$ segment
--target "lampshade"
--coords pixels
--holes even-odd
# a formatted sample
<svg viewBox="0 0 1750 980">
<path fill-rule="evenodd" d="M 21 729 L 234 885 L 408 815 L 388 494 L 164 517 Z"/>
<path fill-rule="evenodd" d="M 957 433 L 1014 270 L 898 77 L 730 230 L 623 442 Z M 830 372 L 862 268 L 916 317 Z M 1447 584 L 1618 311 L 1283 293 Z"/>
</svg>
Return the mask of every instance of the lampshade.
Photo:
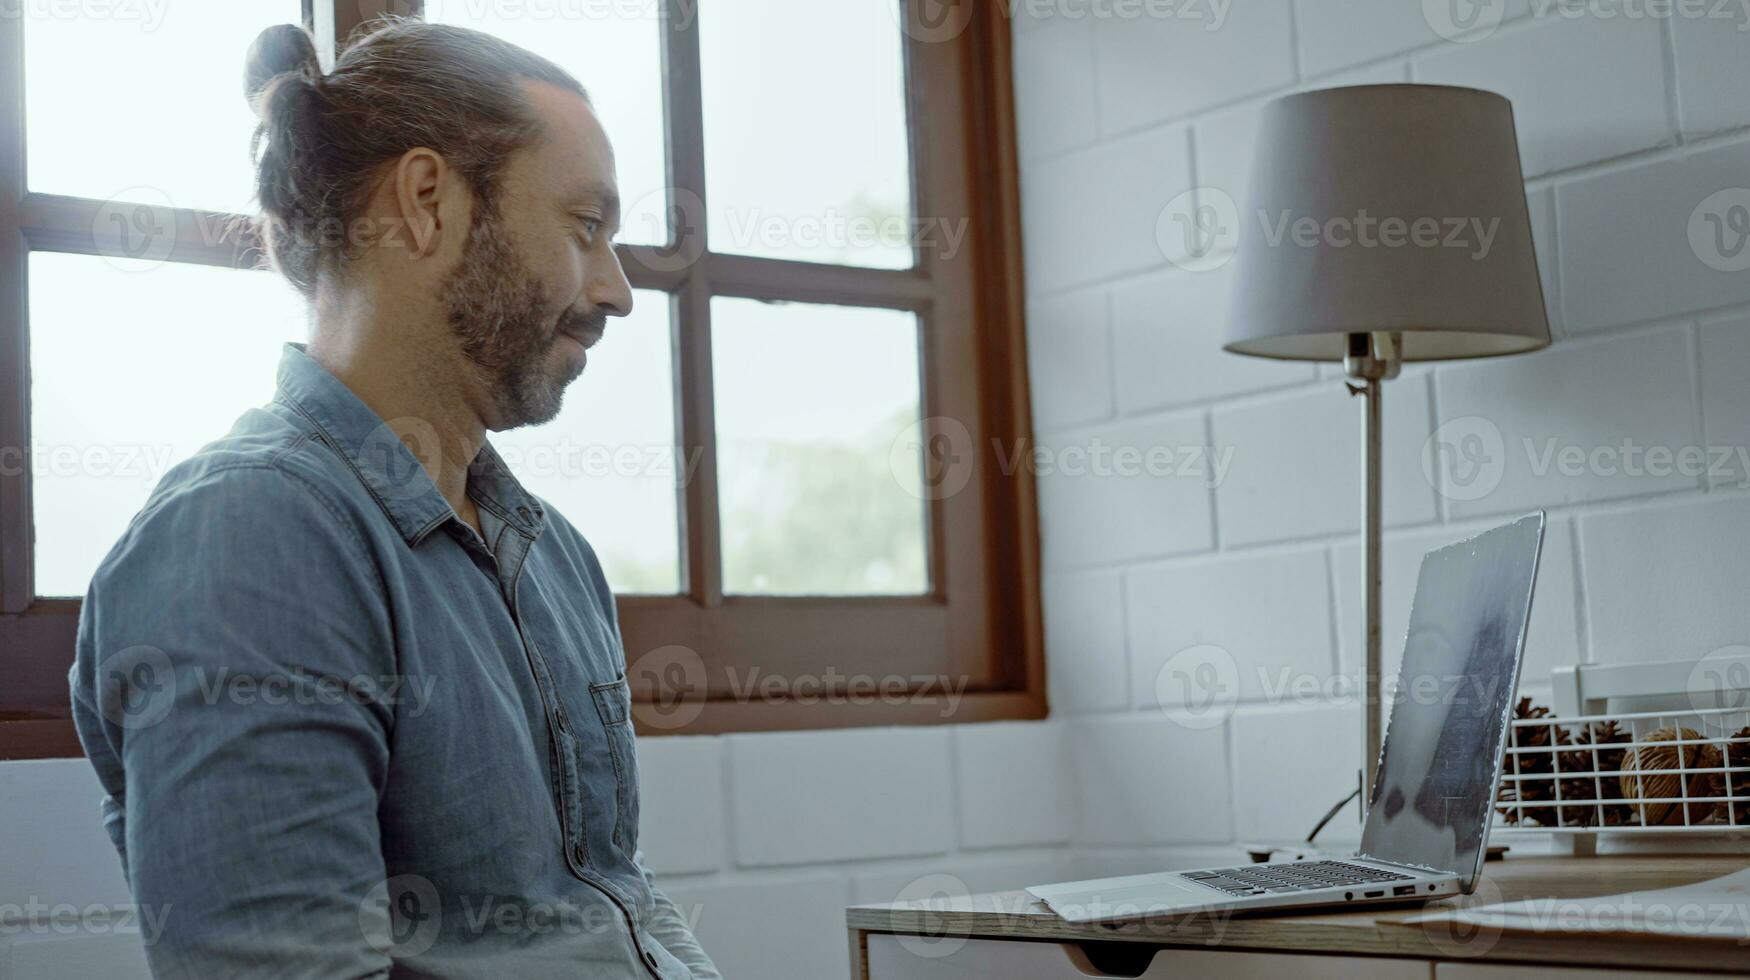
<svg viewBox="0 0 1750 980">
<path fill-rule="evenodd" d="M 1498 94 L 1468 88 L 1401 84 L 1348 87 L 1288 95 L 1264 106 L 1249 191 L 1240 208 L 1234 296 L 1224 349 L 1243 354 L 1288 359 L 1342 361 L 1350 333 L 1401 331 L 1401 359 L 1419 361 L 1515 354 L 1548 346 L 1550 339 L 1529 222 L 1511 104 Z"/>
</svg>

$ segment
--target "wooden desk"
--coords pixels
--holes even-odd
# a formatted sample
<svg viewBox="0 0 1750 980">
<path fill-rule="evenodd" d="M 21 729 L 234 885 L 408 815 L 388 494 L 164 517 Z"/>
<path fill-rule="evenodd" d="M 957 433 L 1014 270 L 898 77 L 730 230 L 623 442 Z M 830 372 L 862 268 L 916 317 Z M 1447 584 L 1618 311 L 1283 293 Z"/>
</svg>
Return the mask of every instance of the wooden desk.
<svg viewBox="0 0 1750 980">
<path fill-rule="evenodd" d="M 1092 977 L 1287 976 L 1302 980 L 1325 977 L 1410 978 L 1448 980 L 1615 976 L 1622 967 L 1660 971 L 1643 977 L 1750 972 L 1750 946 L 1729 941 L 1518 934 L 1396 924 L 1424 908 L 1397 908 L 1273 916 L 1199 916 L 1188 919 L 1081 925 L 1064 922 L 1024 892 L 1016 891 L 934 902 L 854 906 L 847 910 L 853 980 L 938 980 L 990 976 L 1019 980 Z M 1674 887 L 1737 871 L 1750 863 L 1743 857 L 1636 856 L 1511 858 L 1485 865 L 1485 882 L 1465 904 L 1535 898 L 1574 898 Z M 1429 910 L 1454 903 L 1451 899 L 1424 907 Z"/>
</svg>

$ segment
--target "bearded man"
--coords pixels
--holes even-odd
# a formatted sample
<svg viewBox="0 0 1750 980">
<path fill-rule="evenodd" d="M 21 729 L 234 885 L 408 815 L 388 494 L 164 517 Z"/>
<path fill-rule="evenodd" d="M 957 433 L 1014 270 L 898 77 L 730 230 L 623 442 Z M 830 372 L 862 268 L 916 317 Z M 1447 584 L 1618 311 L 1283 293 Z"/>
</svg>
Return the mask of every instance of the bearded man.
<svg viewBox="0 0 1750 980">
<path fill-rule="evenodd" d="M 612 148 L 580 83 L 554 64 L 479 31 L 390 20 L 351 42 L 325 75 L 308 34 L 289 25 L 268 29 L 251 49 L 245 88 L 261 120 L 255 139 L 260 236 L 274 265 L 311 305 L 311 341 L 284 349 L 275 398 L 165 477 L 94 576 L 83 609 L 72 681 L 79 734 L 107 794 L 103 815 L 137 902 L 163 921 L 147 957 L 157 977 L 719 977 L 677 908 L 655 886 L 638 850 L 639 784 L 615 602 L 594 552 L 572 525 L 518 485 L 485 434 L 552 419 L 610 318 L 630 312 L 632 295 L 612 242 L 620 216 Z"/>
</svg>

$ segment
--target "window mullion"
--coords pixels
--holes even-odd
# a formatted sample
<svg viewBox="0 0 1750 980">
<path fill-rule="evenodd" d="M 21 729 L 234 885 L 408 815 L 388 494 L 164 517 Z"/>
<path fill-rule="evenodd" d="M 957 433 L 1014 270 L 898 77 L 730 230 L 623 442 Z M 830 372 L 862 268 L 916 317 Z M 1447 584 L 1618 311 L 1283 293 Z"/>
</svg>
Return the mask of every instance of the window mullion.
<svg viewBox="0 0 1750 980">
<path fill-rule="evenodd" d="M 22 16 L 0 16 L 0 613 L 21 613 L 32 601 L 31 513 L 28 426 L 29 388 L 26 289 L 27 252 L 20 226 L 20 211 L 25 192 Z"/>
<path fill-rule="evenodd" d="M 424 0 L 307 0 L 311 23 L 307 25 L 314 38 L 322 68 L 325 72 L 331 70 L 341 44 L 360 24 L 380 16 L 391 15 L 424 17 Z"/>
<path fill-rule="evenodd" d="M 718 506 L 709 284 L 699 259 L 706 250 L 706 193 L 701 72 L 695 0 L 664 0 L 662 10 L 665 137 L 668 161 L 669 249 L 672 262 L 688 270 L 687 279 L 675 296 L 674 323 L 678 376 L 676 417 L 683 464 L 691 466 L 692 477 L 679 488 L 688 595 L 707 607 L 721 603 L 721 532 Z"/>
</svg>

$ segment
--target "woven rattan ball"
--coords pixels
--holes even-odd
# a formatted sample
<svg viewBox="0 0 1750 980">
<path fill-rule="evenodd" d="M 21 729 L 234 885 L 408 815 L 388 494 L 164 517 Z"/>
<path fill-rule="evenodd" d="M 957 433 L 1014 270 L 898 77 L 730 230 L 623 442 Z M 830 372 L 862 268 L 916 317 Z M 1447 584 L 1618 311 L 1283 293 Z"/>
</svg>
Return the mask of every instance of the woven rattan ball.
<svg viewBox="0 0 1750 980">
<path fill-rule="evenodd" d="M 1718 768 L 1723 764 L 1719 748 L 1711 744 L 1663 745 L 1655 743 L 1701 739 L 1702 735 L 1690 728 L 1656 730 L 1641 740 L 1641 744 L 1625 752 L 1621 765 L 1623 775 L 1618 779 L 1622 797 L 1629 800 L 1672 798 L 1685 795 L 1683 775 L 1666 771 L 1684 768 Z M 1639 804 L 1634 808 L 1645 826 L 1684 823 L 1683 810 L 1677 802 Z M 1691 773 L 1688 777 L 1688 796 L 1708 796 L 1717 774 Z M 1698 823 L 1710 816 L 1714 802 L 1690 802 L 1688 806 L 1689 822 Z"/>
</svg>

